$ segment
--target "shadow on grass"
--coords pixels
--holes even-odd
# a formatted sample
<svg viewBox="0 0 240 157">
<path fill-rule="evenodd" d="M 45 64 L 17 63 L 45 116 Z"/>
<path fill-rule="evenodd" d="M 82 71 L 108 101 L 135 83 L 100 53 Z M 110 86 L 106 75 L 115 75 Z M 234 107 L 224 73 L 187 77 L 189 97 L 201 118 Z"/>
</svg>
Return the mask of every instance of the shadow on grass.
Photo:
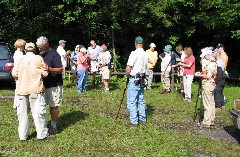
<svg viewBox="0 0 240 157">
<path fill-rule="evenodd" d="M 155 109 L 153 106 L 147 105 L 146 106 L 146 114 L 148 115 L 152 115 Z"/>
<path fill-rule="evenodd" d="M 58 131 L 59 133 L 63 131 L 66 128 L 70 126 L 75 124 L 77 122 L 81 120 L 85 120 L 88 115 L 89 114 L 79 111 L 74 111 L 67 113 L 59 117 L 59 124 Z"/>
<path fill-rule="evenodd" d="M 225 125 L 224 130 L 236 140 L 239 145 L 240 143 L 240 135 L 239 130 L 232 125 L 230 126 L 226 126 Z"/>
</svg>

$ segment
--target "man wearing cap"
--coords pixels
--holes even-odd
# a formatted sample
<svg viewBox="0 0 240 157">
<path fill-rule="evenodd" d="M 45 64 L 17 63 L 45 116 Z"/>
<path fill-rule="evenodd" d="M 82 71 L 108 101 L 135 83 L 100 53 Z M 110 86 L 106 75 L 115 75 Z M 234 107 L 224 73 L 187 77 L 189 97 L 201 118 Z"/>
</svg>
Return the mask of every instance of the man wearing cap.
<svg viewBox="0 0 240 157">
<path fill-rule="evenodd" d="M 104 44 L 101 46 L 101 50 L 99 54 L 98 61 L 99 62 L 98 65 L 101 70 L 102 77 L 102 81 L 104 86 L 104 90 L 105 92 L 109 92 L 109 85 L 110 75 L 110 71 L 109 69 L 111 65 L 110 66 L 111 62 L 111 55 L 109 51 L 108 52 L 106 44 Z"/>
<path fill-rule="evenodd" d="M 32 43 L 26 43 L 25 48 L 26 54 L 21 59 L 14 67 L 12 72 L 12 76 L 18 81 L 16 85 L 17 87 L 18 101 L 17 112 L 19 124 L 18 131 L 20 140 L 23 141 L 27 140 L 28 136 L 29 126 L 29 122 L 28 115 L 29 107 L 31 110 L 35 125 L 37 134 L 37 139 L 42 140 L 49 139 L 48 134 L 48 130 L 46 126 L 46 106 L 44 98 L 44 89 L 42 77 L 46 77 L 48 74 L 47 67 L 44 62 L 42 57 L 38 55 L 35 55 L 35 45 Z"/>
<path fill-rule="evenodd" d="M 224 70 L 225 72 L 227 67 L 228 61 L 228 56 L 226 52 L 225 51 L 225 46 L 221 43 L 220 42 L 217 46 L 218 50 L 219 48 L 220 53 L 220 57 L 224 63 Z"/>
<path fill-rule="evenodd" d="M 148 68 L 147 72 L 148 80 L 148 87 L 147 85 L 146 89 L 151 89 L 152 82 L 153 78 L 153 70 L 158 59 L 158 54 L 156 50 L 155 52 L 156 45 L 153 43 L 152 43 L 148 46 L 150 46 L 150 49 L 146 50 L 146 52 L 148 56 Z"/>
<path fill-rule="evenodd" d="M 179 59 L 179 57 L 177 53 L 172 50 L 172 46 L 170 45 L 168 45 L 170 50 L 172 51 L 169 53 L 171 57 L 170 66 L 171 64 L 171 70 L 169 74 L 170 75 L 169 78 L 171 75 L 170 84 L 172 81 L 172 84 L 171 89 L 174 90 L 174 83 L 173 85 L 174 79 L 174 69 L 177 59 Z M 162 57 L 163 59 L 165 57 L 165 53 L 161 53 L 159 56 L 159 57 L 162 61 Z M 165 94 L 167 93 L 162 93 Z"/>
<path fill-rule="evenodd" d="M 196 72 L 194 76 L 202 78 L 202 95 L 204 110 L 204 118 L 202 122 L 201 122 L 199 126 L 202 127 L 210 127 L 216 125 L 214 124 L 215 118 L 215 109 L 214 94 L 215 82 L 214 78 L 216 77 L 217 69 L 217 65 L 215 60 L 212 56 L 211 54 L 212 52 L 213 51 L 208 48 L 203 48 L 205 49 L 201 49 L 202 54 L 199 56 L 206 59 L 210 61 L 209 62 L 204 68 L 202 72 Z"/>
<path fill-rule="evenodd" d="M 58 52 L 53 49 L 49 47 L 48 39 L 42 36 L 37 39 L 37 40 L 36 44 L 40 52 L 40 54 L 43 58 L 44 62 L 48 65 L 48 69 L 49 73 L 47 77 L 43 79 L 43 81 L 45 88 L 45 99 L 46 103 L 50 106 L 51 122 L 49 126 L 49 133 L 51 134 L 55 134 L 59 131 L 57 131 L 57 126 L 59 111 L 58 107 L 62 105 L 62 98 L 63 90 L 62 88 L 63 84 L 63 80 L 62 76 L 63 68 L 60 55 L 59 56 Z"/>
<path fill-rule="evenodd" d="M 146 53 L 142 47 L 143 47 L 143 38 L 139 36 L 135 38 L 135 46 L 136 50 L 131 52 L 130 56 L 129 56 L 126 68 L 126 75 L 129 79 L 128 87 L 127 92 L 127 107 L 130 113 L 130 123 L 126 126 L 133 127 L 137 127 L 139 123 L 141 124 L 145 124 L 147 119 L 146 118 L 145 108 L 144 95 L 144 90 L 142 86 L 139 84 L 141 84 L 138 80 L 137 76 L 145 74 L 146 75 L 148 59 L 148 57 Z M 138 110 L 139 114 L 136 114 Z M 138 104 L 138 106 L 135 105 Z"/>
<path fill-rule="evenodd" d="M 91 40 L 90 43 L 91 44 L 89 48 L 88 46 L 87 54 L 91 57 L 91 63 L 90 61 L 91 66 L 90 69 L 92 74 L 93 80 L 93 84 L 95 87 L 96 83 L 95 85 L 96 76 L 96 72 L 98 72 L 98 59 L 97 61 L 100 51 L 100 46 L 96 44 L 97 43 L 93 40 Z"/>
<path fill-rule="evenodd" d="M 172 45 L 166 45 L 163 50 L 164 50 L 164 55 L 166 55 L 162 58 L 161 67 L 161 74 L 162 88 L 163 88 L 161 92 L 159 93 L 162 94 L 166 94 L 170 93 L 170 79 L 171 63 L 171 55 L 170 57 L 172 47 L 170 46 Z"/>
<path fill-rule="evenodd" d="M 60 40 L 59 43 L 59 45 L 56 51 L 58 52 L 61 58 L 61 60 L 63 67 L 63 78 L 65 78 L 65 69 L 67 66 L 67 57 L 69 54 L 69 50 L 67 53 L 64 48 L 65 48 L 65 45 L 66 41 L 64 40 Z"/>
<path fill-rule="evenodd" d="M 224 62 L 222 60 L 220 55 L 221 51 L 217 48 L 216 48 L 213 55 L 216 59 L 217 67 L 217 72 L 215 80 L 216 88 L 215 86 L 214 93 L 215 107 L 218 108 L 224 108 L 224 103 L 225 105 L 224 99 L 223 90 L 225 82 L 224 66 Z"/>
</svg>

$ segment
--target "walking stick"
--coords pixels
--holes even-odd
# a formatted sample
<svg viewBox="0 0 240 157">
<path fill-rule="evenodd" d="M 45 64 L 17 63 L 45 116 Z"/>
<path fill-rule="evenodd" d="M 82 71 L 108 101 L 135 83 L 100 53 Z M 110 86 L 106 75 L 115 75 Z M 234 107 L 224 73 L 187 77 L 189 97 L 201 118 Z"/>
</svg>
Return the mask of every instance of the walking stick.
<svg viewBox="0 0 240 157">
<path fill-rule="evenodd" d="M 129 78 L 127 78 L 127 79 L 124 90 L 122 94 L 122 98 L 120 103 L 118 111 L 115 119 L 117 119 L 121 109 L 122 104 L 126 91 L 129 80 Z"/>
</svg>

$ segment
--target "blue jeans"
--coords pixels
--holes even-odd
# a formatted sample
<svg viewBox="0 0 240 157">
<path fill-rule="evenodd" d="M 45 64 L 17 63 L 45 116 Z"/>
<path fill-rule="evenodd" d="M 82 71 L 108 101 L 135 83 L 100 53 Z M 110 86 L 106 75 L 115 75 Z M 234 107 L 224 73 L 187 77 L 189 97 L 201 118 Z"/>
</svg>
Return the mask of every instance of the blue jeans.
<svg viewBox="0 0 240 157">
<path fill-rule="evenodd" d="M 88 70 L 78 70 L 78 84 L 77 91 L 80 92 L 85 92 L 86 90 L 86 85 L 88 77 Z"/>
<path fill-rule="evenodd" d="M 128 87 L 127 93 L 128 91 L 127 98 L 127 107 L 130 113 L 130 120 L 131 124 L 138 124 L 138 120 L 142 121 L 146 121 L 145 105 L 144 98 L 144 89 L 140 87 L 140 84 L 136 85 L 134 82 L 134 78 L 130 78 L 129 80 Z M 139 117 L 139 119 L 137 113 L 137 109 L 138 107 Z M 135 105 L 138 104 L 137 106 Z"/>
</svg>

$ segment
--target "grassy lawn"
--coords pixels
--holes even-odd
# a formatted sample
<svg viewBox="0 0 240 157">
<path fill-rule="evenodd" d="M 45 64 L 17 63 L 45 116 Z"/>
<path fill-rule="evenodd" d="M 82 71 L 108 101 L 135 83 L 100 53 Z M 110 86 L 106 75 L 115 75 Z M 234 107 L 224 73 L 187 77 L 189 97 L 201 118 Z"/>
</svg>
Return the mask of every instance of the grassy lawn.
<svg viewBox="0 0 240 157">
<path fill-rule="evenodd" d="M 220 139 L 215 139 L 203 134 L 199 134 L 199 128 L 193 123 L 193 119 L 196 103 L 198 87 L 198 83 L 193 83 L 193 102 L 189 104 L 182 101 L 181 97 L 177 91 L 166 95 L 159 94 L 161 87 L 161 83 L 155 83 L 152 90 L 145 91 L 145 99 L 147 107 L 148 122 L 146 126 L 141 125 L 137 128 L 127 128 L 124 126 L 129 120 L 128 112 L 126 108 L 126 99 L 124 100 L 120 114 L 118 119 L 115 119 L 125 84 L 124 79 L 116 80 L 113 79 L 110 86 L 111 92 L 105 93 L 101 91 L 101 84 L 94 90 L 89 81 L 88 92 L 81 94 L 77 94 L 76 86 L 71 88 L 64 86 L 64 100 L 63 104 L 60 108 L 59 133 L 55 135 L 54 141 L 38 141 L 34 132 L 35 128 L 31 118 L 30 139 L 25 142 L 19 142 L 17 130 L 18 124 L 17 118 L 12 112 L 13 99 L 0 100 L 0 156 L 15 156 L 19 157 L 26 156 L 36 157 L 79 156 L 103 157 L 110 156 L 118 157 L 127 156 L 132 157 L 139 156 L 143 157 L 148 156 L 156 157 L 157 156 L 171 157 L 200 156 L 235 157 L 239 156 L 240 150 L 239 145 L 231 141 Z M 216 127 L 219 128 L 210 130 L 217 133 L 219 129 L 232 126 L 228 111 L 232 106 L 234 99 L 239 98 L 239 88 L 235 85 L 228 84 L 225 88 L 224 92 L 227 98 L 226 109 L 216 112 Z M 1 95 L 14 95 L 14 89 L 4 87 L 4 89 L 0 89 Z M 63 83 L 67 86 L 67 80 Z M 199 109 L 199 102 L 197 107 Z"/>
</svg>

